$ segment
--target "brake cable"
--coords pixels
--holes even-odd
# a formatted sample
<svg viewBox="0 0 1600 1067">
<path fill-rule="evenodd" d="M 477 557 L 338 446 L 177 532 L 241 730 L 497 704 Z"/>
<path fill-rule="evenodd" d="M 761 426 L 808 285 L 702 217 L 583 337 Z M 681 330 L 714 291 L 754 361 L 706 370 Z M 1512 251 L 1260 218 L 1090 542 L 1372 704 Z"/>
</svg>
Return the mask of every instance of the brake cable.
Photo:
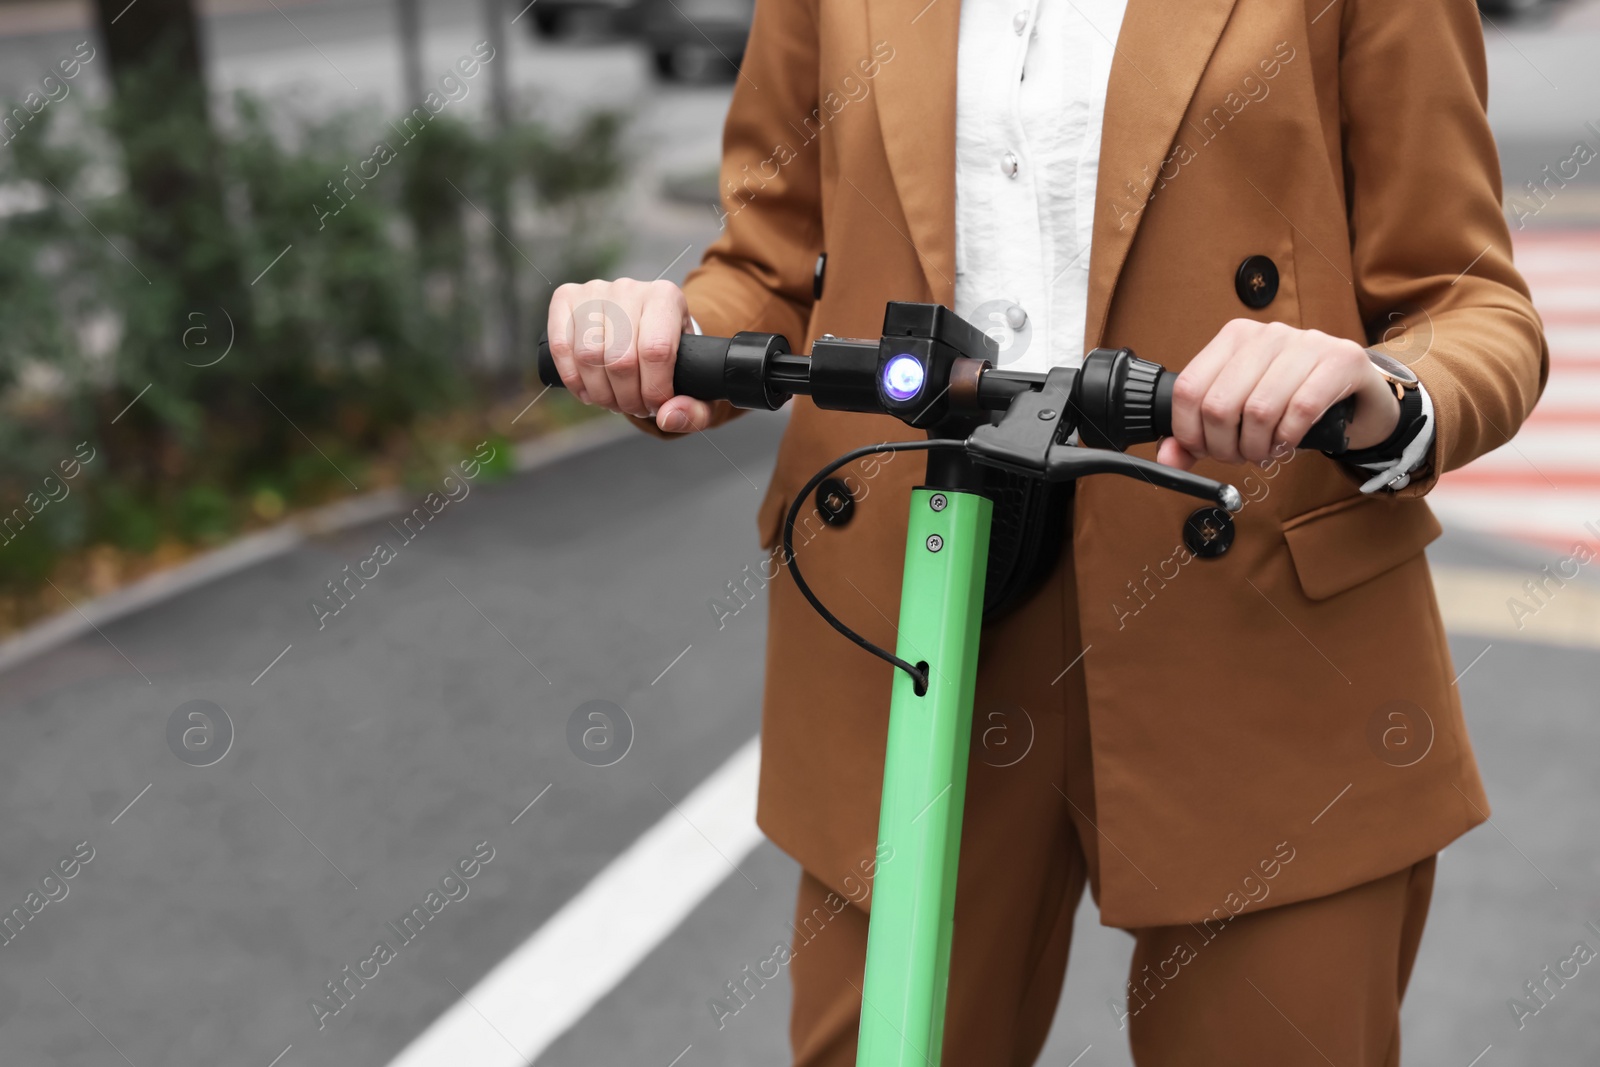
<svg viewBox="0 0 1600 1067">
<path fill-rule="evenodd" d="M 965 442 L 953 439 L 927 439 L 870 445 L 855 449 L 835 459 L 814 474 L 790 504 L 782 530 L 782 547 L 786 562 L 796 586 L 814 610 L 838 632 L 865 650 L 907 673 L 913 681 L 917 695 L 925 694 L 928 686 L 928 667 L 912 664 L 870 641 L 850 628 L 825 607 L 803 578 L 793 544 L 794 529 L 801 509 L 824 479 L 843 466 L 867 456 L 890 452 L 929 451 L 942 448 L 964 449 Z"/>
</svg>

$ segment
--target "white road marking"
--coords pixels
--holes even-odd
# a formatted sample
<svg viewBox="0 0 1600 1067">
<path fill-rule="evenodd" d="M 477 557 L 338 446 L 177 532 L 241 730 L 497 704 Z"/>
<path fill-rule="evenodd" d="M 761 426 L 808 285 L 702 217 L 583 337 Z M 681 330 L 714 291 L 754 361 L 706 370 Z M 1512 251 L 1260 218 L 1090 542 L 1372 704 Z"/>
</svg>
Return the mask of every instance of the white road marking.
<svg viewBox="0 0 1600 1067">
<path fill-rule="evenodd" d="M 1569 551 L 1577 541 L 1600 541 L 1589 525 L 1600 523 L 1600 398 L 1600 235 L 1588 230 L 1518 236 L 1515 260 L 1527 279 L 1544 322 L 1552 360 L 1550 381 L 1537 407 L 1515 439 L 1459 470 L 1447 472 L 1428 500 L 1446 526 L 1466 526 L 1495 536 L 1515 538 Z M 1473 612 L 1480 629 L 1486 622 L 1495 634 L 1505 628 L 1494 612 L 1505 613 L 1505 593 L 1494 605 Z M 1569 623 L 1561 627 L 1571 639 L 1581 636 Z"/>
<path fill-rule="evenodd" d="M 1596 257 L 1593 249 L 1571 241 L 1552 241 L 1542 238 L 1525 238 L 1514 242 L 1514 264 L 1530 281 L 1530 288 L 1537 289 L 1541 281 L 1553 276 L 1572 276 L 1574 272 L 1593 271 L 1596 265 Z"/>
<path fill-rule="evenodd" d="M 1450 480 L 1454 475 L 1505 469 L 1527 471 L 1530 462 L 1548 471 L 1591 472 L 1600 467 L 1596 460 L 1600 446 L 1600 426 L 1541 424 L 1530 421 L 1509 443 L 1500 446 L 1482 456 L 1459 472 L 1447 472 L 1442 480 Z"/>
<path fill-rule="evenodd" d="M 1569 360 L 1589 362 L 1600 359 L 1600 326 L 1588 323 L 1576 324 L 1562 322 L 1545 326 L 1545 335 L 1552 354 Z"/>
<path fill-rule="evenodd" d="M 1600 523 L 1600 505 L 1590 496 L 1571 490 L 1519 490 L 1514 494 L 1499 488 L 1476 489 L 1458 486 L 1435 500 L 1431 494 L 1429 500 L 1435 513 L 1446 526 L 1460 526 L 1510 538 L 1536 541 L 1563 550 L 1549 559 L 1554 564 L 1571 551 L 1576 542 L 1596 542 L 1595 536 L 1583 528 L 1585 523 Z"/>
<path fill-rule="evenodd" d="M 677 806 L 683 815 L 670 809 L 645 833 L 391 1061 L 390 1067 L 523 1067 L 534 1060 L 608 994 L 731 874 L 726 859 L 738 864 L 763 840 L 754 820 L 760 741 L 752 738 Z"/>
<path fill-rule="evenodd" d="M 1532 285 L 1532 294 L 1536 309 L 1544 316 L 1573 312 L 1600 311 L 1600 289 L 1590 286 L 1552 284 Z"/>
<path fill-rule="evenodd" d="M 1542 414 L 1547 414 L 1553 411 L 1584 411 L 1600 422 L 1600 367 L 1594 368 L 1570 369 L 1556 372 L 1530 418 L 1530 422 L 1537 422 Z"/>
</svg>

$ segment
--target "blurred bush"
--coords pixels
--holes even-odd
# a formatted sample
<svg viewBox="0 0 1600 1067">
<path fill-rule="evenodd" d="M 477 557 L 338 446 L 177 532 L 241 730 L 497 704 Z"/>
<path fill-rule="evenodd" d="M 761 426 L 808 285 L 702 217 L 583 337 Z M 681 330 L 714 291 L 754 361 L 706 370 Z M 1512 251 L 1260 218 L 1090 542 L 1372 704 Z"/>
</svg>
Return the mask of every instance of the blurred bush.
<svg viewBox="0 0 1600 1067">
<path fill-rule="evenodd" d="M 360 112 L 313 120 L 284 115 L 249 95 L 235 97 L 213 129 L 171 110 L 172 121 L 126 121 L 127 107 L 159 108 L 162 88 L 155 85 L 99 112 L 48 107 L 0 155 L 0 384 L 0 592 L 30 588 L 94 545 L 137 554 L 213 543 L 252 523 L 359 488 L 431 476 L 433 464 L 485 435 L 485 408 L 523 382 L 529 359 L 494 349 L 495 231 L 481 210 L 506 174 L 518 220 L 516 295 L 529 333 L 549 294 L 547 279 L 599 275 L 614 263 L 621 246 L 600 224 L 625 175 L 619 116 L 599 113 L 564 131 L 521 118 L 502 136 L 442 113 L 410 132 Z M 221 195 L 177 194 L 169 211 L 151 212 L 148 190 L 132 190 L 126 176 L 155 160 L 214 177 Z M 74 479 L 63 462 L 92 453 Z"/>
</svg>

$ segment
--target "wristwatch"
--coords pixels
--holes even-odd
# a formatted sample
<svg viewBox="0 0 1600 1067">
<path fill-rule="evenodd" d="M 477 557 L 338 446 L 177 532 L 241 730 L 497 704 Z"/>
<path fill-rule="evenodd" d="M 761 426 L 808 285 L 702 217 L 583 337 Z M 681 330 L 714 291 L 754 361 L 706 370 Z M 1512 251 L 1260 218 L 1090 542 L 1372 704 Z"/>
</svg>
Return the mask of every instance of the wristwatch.
<svg viewBox="0 0 1600 1067">
<path fill-rule="evenodd" d="M 1404 393 L 1420 388 L 1420 381 L 1413 371 L 1406 365 L 1386 354 L 1372 350 L 1367 351 L 1369 359 L 1395 391 L 1397 399 L 1404 401 Z"/>
<path fill-rule="evenodd" d="M 1347 451 L 1331 457 L 1360 469 L 1366 481 L 1362 488 L 1368 492 L 1378 489 L 1398 490 L 1409 484 L 1411 475 L 1422 465 L 1423 455 L 1431 443 L 1431 435 L 1425 434 L 1432 422 L 1432 406 L 1417 376 L 1409 367 L 1385 353 L 1368 349 L 1368 357 L 1392 389 L 1400 405 L 1400 413 L 1393 431 L 1386 439 L 1365 449 Z"/>
<path fill-rule="evenodd" d="M 1391 461 L 1400 457 L 1409 443 L 1415 438 L 1422 428 L 1422 400 L 1419 380 L 1414 372 L 1394 358 L 1383 353 L 1368 350 L 1368 357 L 1392 389 L 1400 405 L 1400 414 L 1394 430 L 1387 439 L 1365 449 L 1348 451 L 1339 456 L 1343 461 L 1359 465 Z"/>
</svg>

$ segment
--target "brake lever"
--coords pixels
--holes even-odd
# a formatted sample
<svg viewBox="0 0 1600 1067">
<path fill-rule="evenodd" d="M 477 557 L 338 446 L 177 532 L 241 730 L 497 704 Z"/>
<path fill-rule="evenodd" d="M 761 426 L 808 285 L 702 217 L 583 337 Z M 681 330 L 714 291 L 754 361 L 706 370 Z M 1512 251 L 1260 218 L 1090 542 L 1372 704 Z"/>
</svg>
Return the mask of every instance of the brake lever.
<svg viewBox="0 0 1600 1067">
<path fill-rule="evenodd" d="M 1051 482 L 1069 481 L 1091 474 L 1112 473 L 1142 479 L 1157 487 L 1168 489 L 1196 497 L 1221 507 L 1231 513 L 1239 512 L 1243 506 L 1242 496 L 1234 486 L 1125 453 L 1056 443 L 1049 449 L 1043 472 L 1044 480 Z"/>
</svg>

